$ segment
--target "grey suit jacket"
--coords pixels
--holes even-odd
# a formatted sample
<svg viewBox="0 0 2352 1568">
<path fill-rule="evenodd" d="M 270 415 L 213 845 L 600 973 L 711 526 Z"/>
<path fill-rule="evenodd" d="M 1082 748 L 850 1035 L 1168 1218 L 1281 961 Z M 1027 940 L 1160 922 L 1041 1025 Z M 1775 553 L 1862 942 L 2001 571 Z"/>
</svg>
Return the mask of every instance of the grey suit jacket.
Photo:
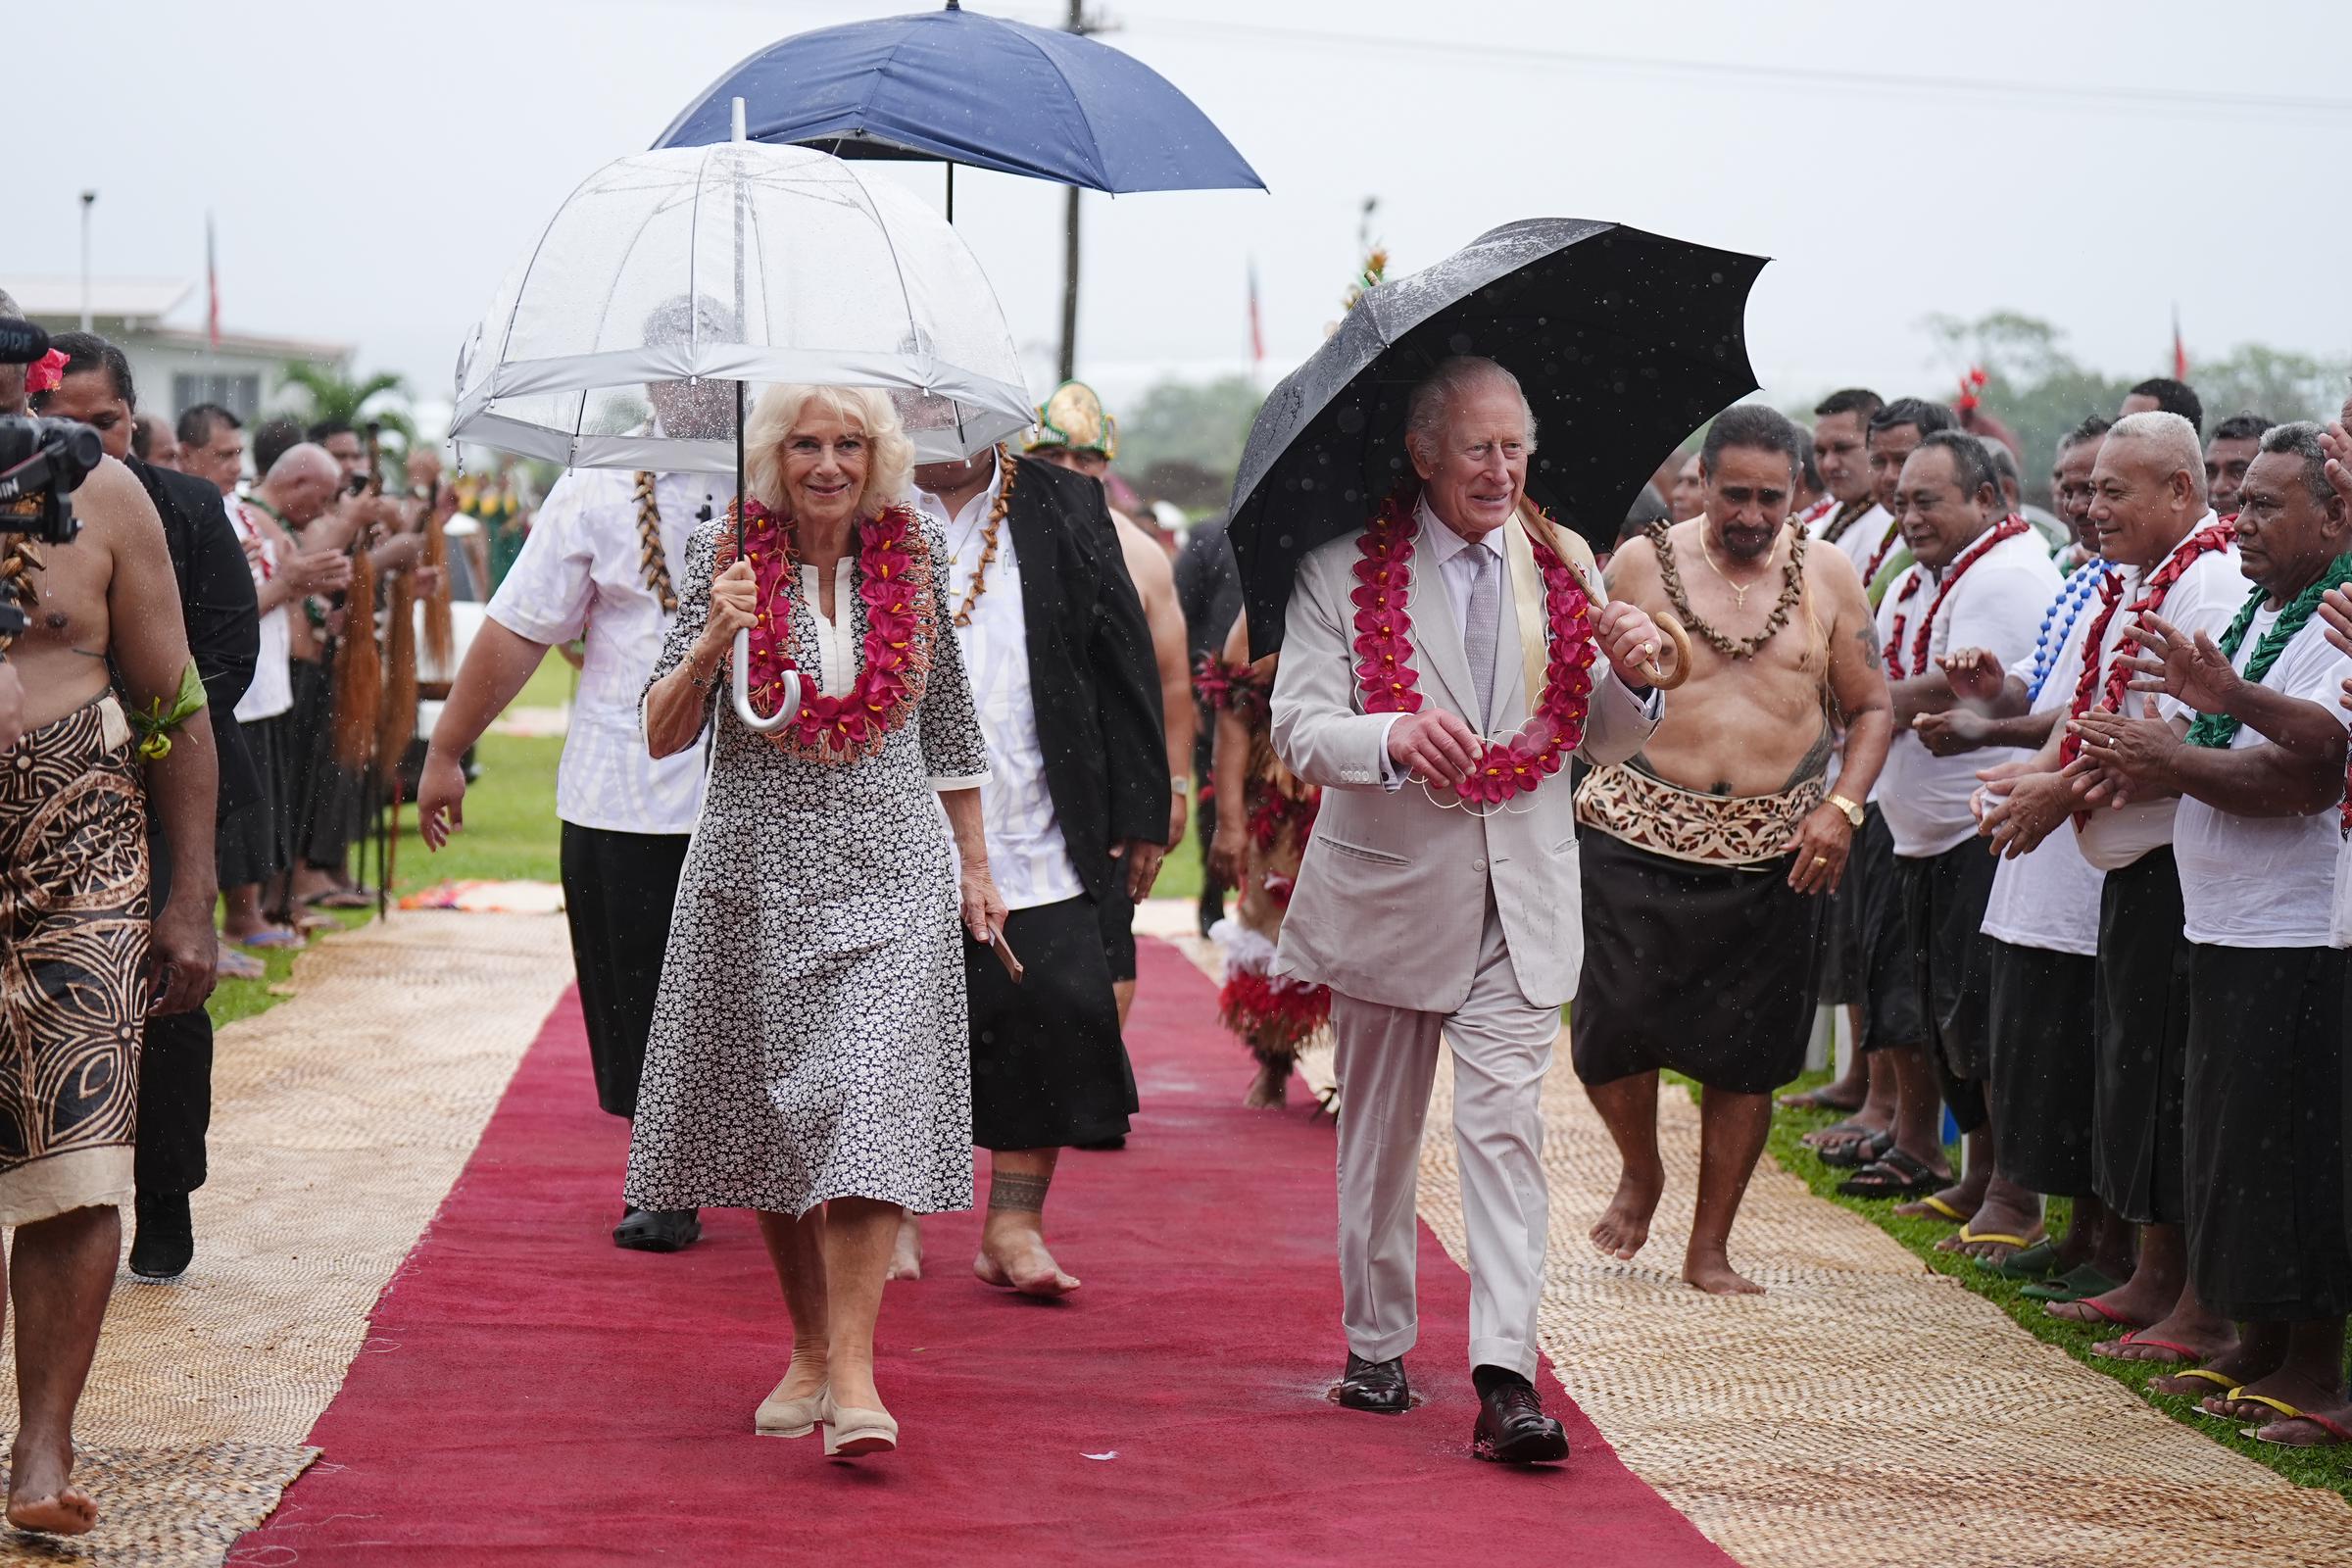
<svg viewBox="0 0 2352 1568">
<path fill-rule="evenodd" d="M 1359 535 L 1350 533 L 1310 553 L 1298 565 L 1271 706 L 1273 748 L 1293 771 L 1325 791 L 1285 919 L 1274 972 L 1322 983 L 1361 1001 L 1415 1010 L 1452 1012 L 1468 998 L 1491 890 L 1521 992 L 1536 1006 L 1564 1005 L 1578 989 L 1583 945 L 1576 821 L 1566 769 L 1504 808 L 1478 815 L 1459 807 L 1439 807 L 1416 781 L 1392 791 L 1383 785 L 1382 745 L 1391 715 L 1364 713 L 1354 672 L 1352 592 Z M 1416 667 L 1426 702 L 1461 713 L 1474 702 L 1467 657 L 1444 582 L 1425 551 L 1417 557 L 1409 601 Z M 1656 726 L 1658 700 L 1636 697 L 1600 660 L 1580 755 L 1595 765 L 1624 760 L 1639 752 Z M 1514 730 L 1530 716 L 1512 595 L 1505 592 L 1494 678 L 1498 735 Z M 1595 573 L 1585 573 L 1596 610 L 1605 599 Z"/>
</svg>

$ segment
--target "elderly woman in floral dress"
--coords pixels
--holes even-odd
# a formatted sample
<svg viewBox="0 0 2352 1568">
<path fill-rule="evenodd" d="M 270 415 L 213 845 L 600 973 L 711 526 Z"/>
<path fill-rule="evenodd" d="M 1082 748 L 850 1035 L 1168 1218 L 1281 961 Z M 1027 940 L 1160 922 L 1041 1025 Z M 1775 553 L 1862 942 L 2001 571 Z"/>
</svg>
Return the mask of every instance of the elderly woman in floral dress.
<svg viewBox="0 0 2352 1568">
<path fill-rule="evenodd" d="M 1216 717 L 1212 774 L 1217 822 L 1208 857 L 1213 875 L 1238 893 L 1235 912 L 1209 928 L 1226 961 L 1219 1017 L 1249 1047 L 1258 1069 L 1244 1102 L 1252 1109 L 1283 1105 L 1288 1083 L 1304 1044 L 1329 1021 L 1330 994 L 1326 987 L 1270 974 L 1285 912 L 1316 813 L 1321 791 L 1301 780 L 1273 753 L 1268 701 L 1274 679 L 1275 658 L 1250 663 L 1247 613 L 1237 619 L 1221 654 L 1202 657 L 1196 687 Z"/>
<path fill-rule="evenodd" d="M 988 871 L 978 788 L 987 773 L 985 747 L 945 597 L 945 545 L 903 504 L 913 449 L 887 398 L 861 389 L 779 385 L 762 394 L 746 428 L 748 490 L 742 550 L 731 516 L 697 533 L 681 582 L 680 609 L 644 699 L 646 738 L 656 757 L 682 752 L 718 724 L 707 803 L 682 873 L 636 1116 L 626 1195 L 640 1208 L 753 1207 L 781 1283 L 793 1329 L 791 1364 L 754 1419 L 757 1432 L 792 1438 L 822 1426 L 828 1455 L 891 1451 L 900 1433 L 876 1390 L 871 1341 L 900 1215 L 966 1208 L 972 1203 L 966 995 L 958 921 L 981 941 L 1006 917 Z M 773 713 L 793 681 L 803 694 L 798 719 L 762 736 L 715 702 L 736 631 L 748 629 L 754 708 Z"/>
</svg>

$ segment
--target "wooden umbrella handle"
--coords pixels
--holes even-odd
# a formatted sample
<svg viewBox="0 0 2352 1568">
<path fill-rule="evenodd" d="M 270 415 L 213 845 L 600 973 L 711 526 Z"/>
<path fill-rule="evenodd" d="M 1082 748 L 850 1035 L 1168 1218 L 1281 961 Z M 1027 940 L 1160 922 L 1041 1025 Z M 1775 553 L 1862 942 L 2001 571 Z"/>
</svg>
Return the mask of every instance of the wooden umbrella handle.
<svg viewBox="0 0 2352 1568">
<path fill-rule="evenodd" d="M 1686 682 L 1692 669 L 1692 646 L 1689 633 L 1673 613 L 1661 612 L 1651 618 L 1674 646 L 1674 662 L 1671 671 L 1662 668 L 1654 653 L 1645 661 L 1644 668 L 1653 689 L 1672 692 Z"/>
</svg>

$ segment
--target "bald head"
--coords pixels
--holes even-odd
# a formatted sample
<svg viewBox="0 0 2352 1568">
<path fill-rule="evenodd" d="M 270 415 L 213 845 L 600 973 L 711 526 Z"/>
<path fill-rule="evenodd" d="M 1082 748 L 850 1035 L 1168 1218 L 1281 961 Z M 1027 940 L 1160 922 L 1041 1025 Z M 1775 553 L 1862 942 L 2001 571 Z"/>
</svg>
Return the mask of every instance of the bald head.
<svg viewBox="0 0 2352 1568">
<path fill-rule="evenodd" d="M 285 451 L 270 467 L 260 487 L 263 496 L 293 526 L 304 526 L 327 511 L 342 485 L 342 470 L 334 456 L 320 445 L 303 441 Z"/>
</svg>

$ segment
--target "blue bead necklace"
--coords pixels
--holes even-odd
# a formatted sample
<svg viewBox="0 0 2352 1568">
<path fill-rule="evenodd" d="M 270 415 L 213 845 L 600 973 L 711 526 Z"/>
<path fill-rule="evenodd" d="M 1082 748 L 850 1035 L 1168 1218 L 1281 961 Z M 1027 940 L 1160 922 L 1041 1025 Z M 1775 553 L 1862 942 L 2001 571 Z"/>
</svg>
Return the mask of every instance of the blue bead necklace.
<svg viewBox="0 0 2352 1568">
<path fill-rule="evenodd" d="M 2038 698 L 2082 608 L 2106 579 L 2112 568 L 2104 559 L 2094 558 L 2078 566 L 2065 581 L 2058 596 L 2042 619 L 2035 647 L 2033 672 L 2028 684 L 2030 702 Z M 2065 624 L 2053 634 L 2053 626 L 2063 611 Z"/>
</svg>

